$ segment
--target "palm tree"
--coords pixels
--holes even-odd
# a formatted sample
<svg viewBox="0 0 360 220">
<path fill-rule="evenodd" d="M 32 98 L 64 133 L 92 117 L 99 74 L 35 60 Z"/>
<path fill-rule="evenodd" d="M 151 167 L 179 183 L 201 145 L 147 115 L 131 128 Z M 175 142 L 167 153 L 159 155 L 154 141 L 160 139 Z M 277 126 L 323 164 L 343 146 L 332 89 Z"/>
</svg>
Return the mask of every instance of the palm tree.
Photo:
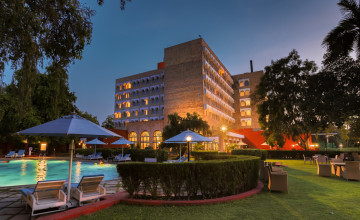
<svg viewBox="0 0 360 220">
<path fill-rule="evenodd" d="M 332 61 L 339 57 L 344 56 L 348 56 L 351 52 L 355 51 L 358 60 L 360 60 L 360 3 L 358 4 L 353 0 L 340 0 L 339 5 L 343 14 L 343 19 L 339 22 L 338 26 L 331 30 L 325 38 L 322 44 L 327 48 L 327 53 L 325 54 L 325 58 L 327 62 Z"/>
</svg>

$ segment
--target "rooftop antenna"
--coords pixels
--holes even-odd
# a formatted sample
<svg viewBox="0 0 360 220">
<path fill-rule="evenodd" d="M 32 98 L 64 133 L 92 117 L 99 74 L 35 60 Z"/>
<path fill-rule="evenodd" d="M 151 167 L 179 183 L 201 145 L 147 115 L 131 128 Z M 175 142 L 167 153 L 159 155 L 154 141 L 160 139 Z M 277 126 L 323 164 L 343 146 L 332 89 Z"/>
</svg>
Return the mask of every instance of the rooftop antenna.
<svg viewBox="0 0 360 220">
<path fill-rule="evenodd" d="M 250 60 L 250 64 L 251 74 L 253 71 L 253 62 L 254 61 Z"/>
</svg>

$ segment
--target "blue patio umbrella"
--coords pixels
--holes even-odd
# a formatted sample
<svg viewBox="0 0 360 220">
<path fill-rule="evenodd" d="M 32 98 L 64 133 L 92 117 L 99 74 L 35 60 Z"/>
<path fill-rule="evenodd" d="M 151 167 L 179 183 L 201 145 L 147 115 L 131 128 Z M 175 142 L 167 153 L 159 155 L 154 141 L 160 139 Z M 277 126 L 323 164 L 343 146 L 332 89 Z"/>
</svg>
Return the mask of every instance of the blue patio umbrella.
<svg viewBox="0 0 360 220">
<path fill-rule="evenodd" d="M 195 142 L 210 142 L 214 141 L 201 135 L 197 133 L 189 130 L 187 130 L 165 141 L 165 143 L 187 143 L 188 145 L 188 162 L 190 159 L 190 149 L 189 144 Z"/>
<path fill-rule="evenodd" d="M 73 154 L 74 144 L 74 138 L 77 137 L 89 138 L 94 137 L 121 137 L 121 136 L 94 123 L 83 118 L 79 116 L 74 113 L 46 123 L 33 127 L 17 132 L 16 134 L 24 135 L 39 136 L 54 136 L 73 137 L 69 147 L 70 153 L 69 172 L 68 187 L 67 188 L 68 192 L 68 196 L 67 198 L 69 203 L 70 198 L 71 180 L 71 175 Z"/>
<path fill-rule="evenodd" d="M 126 144 L 134 144 L 134 142 L 129 141 L 124 138 L 120 138 L 120 139 L 110 144 L 117 145 L 122 145 L 122 158 L 123 156 L 123 145 Z"/>
<path fill-rule="evenodd" d="M 86 142 L 86 144 L 90 144 L 95 146 L 95 154 L 96 152 L 96 145 L 103 145 L 107 144 L 103 142 L 96 138 L 97 139 L 94 139 L 88 142 Z"/>
</svg>

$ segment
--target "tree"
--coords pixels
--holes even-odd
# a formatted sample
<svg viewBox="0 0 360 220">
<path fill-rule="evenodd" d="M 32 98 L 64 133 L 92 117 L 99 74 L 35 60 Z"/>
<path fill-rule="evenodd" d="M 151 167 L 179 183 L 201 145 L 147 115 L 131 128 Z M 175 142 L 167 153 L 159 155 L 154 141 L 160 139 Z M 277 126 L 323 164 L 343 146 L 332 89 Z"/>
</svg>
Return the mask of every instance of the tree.
<svg viewBox="0 0 360 220">
<path fill-rule="evenodd" d="M 358 4 L 353 0 L 340 0 L 338 4 L 340 8 L 343 13 L 343 18 L 335 28 L 330 31 L 323 41 L 323 45 L 327 47 L 327 52 L 325 55 L 325 63 L 328 63 L 342 56 L 348 56 L 353 51 L 355 51 L 359 60 L 360 56 L 360 4 Z"/>
<path fill-rule="evenodd" d="M 253 96 L 254 99 L 258 104 L 259 123 L 264 131 L 263 135 L 266 137 L 266 142 L 272 146 L 276 145 L 282 147 L 285 142 L 285 137 L 291 138 L 305 148 L 307 147 L 310 136 L 313 129 L 312 124 L 306 119 L 309 115 L 305 107 L 308 101 L 313 101 L 307 99 L 305 95 L 308 86 L 307 82 L 310 75 L 315 73 L 317 68 L 314 62 L 306 60 L 302 61 L 296 50 L 292 50 L 287 57 L 271 62 L 271 65 L 265 67 L 265 73 L 260 82 Z"/>
<path fill-rule="evenodd" d="M 82 117 L 98 125 L 99 125 L 99 123 L 96 116 L 94 116 L 89 113 L 88 112 L 79 110 L 76 108 L 75 110 L 76 114 L 77 114 Z"/>
<path fill-rule="evenodd" d="M 114 115 L 112 114 L 113 115 L 108 115 L 104 122 L 103 122 L 101 126 L 109 129 L 113 129 L 115 128 L 114 123 Z"/>
<path fill-rule="evenodd" d="M 184 131 L 188 130 L 188 129 L 201 134 L 203 135 L 207 135 L 211 134 L 210 128 L 207 122 L 202 119 L 198 113 L 194 112 L 193 114 L 188 113 L 187 112 L 186 117 L 182 117 L 177 114 L 178 113 L 170 114 L 169 113 L 168 118 L 169 124 L 164 127 L 163 132 L 163 136 L 164 140 L 168 139 Z"/>
</svg>

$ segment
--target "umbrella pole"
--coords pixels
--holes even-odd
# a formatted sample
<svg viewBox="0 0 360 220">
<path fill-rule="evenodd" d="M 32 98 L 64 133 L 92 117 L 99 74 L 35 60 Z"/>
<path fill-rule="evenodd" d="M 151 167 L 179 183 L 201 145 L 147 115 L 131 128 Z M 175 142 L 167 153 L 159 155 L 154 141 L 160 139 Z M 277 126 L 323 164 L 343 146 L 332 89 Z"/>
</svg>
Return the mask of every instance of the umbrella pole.
<svg viewBox="0 0 360 220">
<path fill-rule="evenodd" d="M 122 145 L 122 158 L 123 156 L 123 146 L 125 145 Z"/>
<path fill-rule="evenodd" d="M 67 190 L 67 202 L 69 202 L 70 200 L 71 195 L 70 197 L 71 184 L 72 168 L 73 151 L 74 147 L 74 139 L 72 139 L 69 147 L 70 153 L 69 171 L 68 183 Z"/>
</svg>

